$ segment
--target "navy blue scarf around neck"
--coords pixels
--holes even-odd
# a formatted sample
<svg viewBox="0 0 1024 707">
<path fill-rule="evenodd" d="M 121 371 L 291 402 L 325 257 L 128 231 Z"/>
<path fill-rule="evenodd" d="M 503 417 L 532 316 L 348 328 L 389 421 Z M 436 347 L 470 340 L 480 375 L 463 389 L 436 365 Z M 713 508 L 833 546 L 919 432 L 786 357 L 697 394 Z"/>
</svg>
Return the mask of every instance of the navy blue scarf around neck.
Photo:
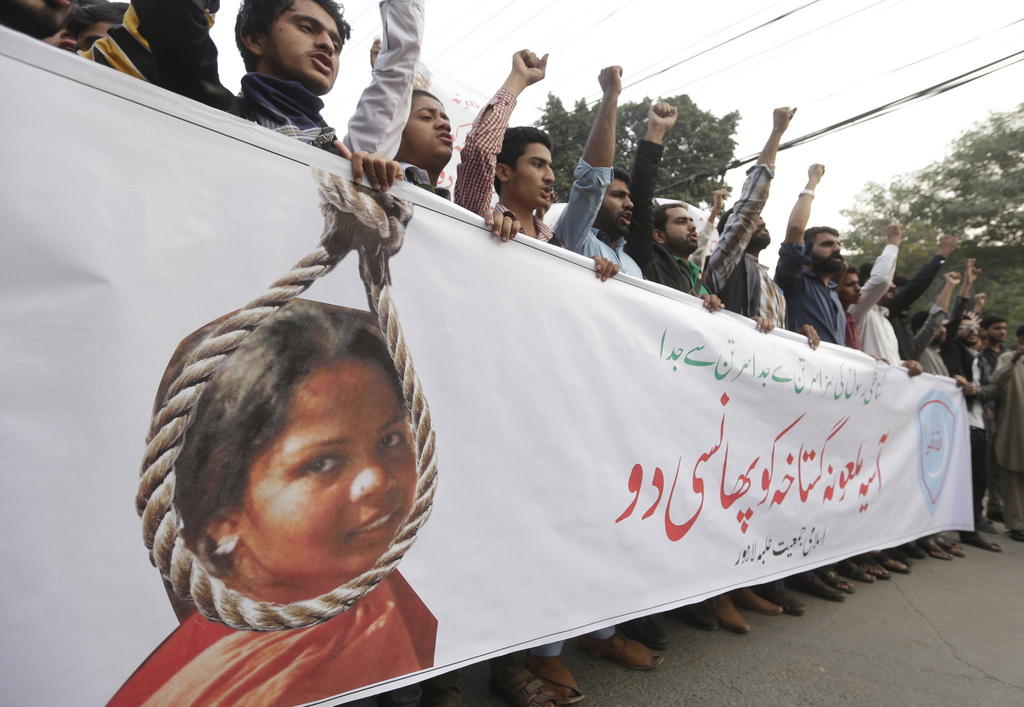
<svg viewBox="0 0 1024 707">
<path fill-rule="evenodd" d="M 321 126 L 323 122 L 320 113 L 324 106 L 323 101 L 297 81 L 279 79 L 265 74 L 251 72 L 244 75 L 241 80 L 241 93 L 245 100 L 257 104 L 263 110 L 272 114 L 278 114 L 283 120 L 299 129 L 304 130 Z"/>
</svg>

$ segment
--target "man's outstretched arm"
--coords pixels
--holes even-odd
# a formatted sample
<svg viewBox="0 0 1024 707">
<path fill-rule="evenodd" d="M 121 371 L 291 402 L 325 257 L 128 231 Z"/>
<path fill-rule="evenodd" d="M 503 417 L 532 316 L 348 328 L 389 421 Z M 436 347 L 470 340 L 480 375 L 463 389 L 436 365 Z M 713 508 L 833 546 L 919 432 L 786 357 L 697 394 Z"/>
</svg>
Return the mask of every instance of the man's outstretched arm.
<svg viewBox="0 0 1024 707">
<path fill-rule="evenodd" d="M 603 97 L 590 132 L 582 157 L 574 173 L 574 179 L 567 206 L 560 219 L 556 233 L 567 249 L 583 254 L 585 241 L 591 237 L 590 229 L 598 213 L 607 186 L 611 180 L 611 169 L 614 159 L 617 106 L 621 89 L 622 67 L 612 66 L 602 70 L 598 78 Z"/>
<path fill-rule="evenodd" d="M 740 194 L 726 223 L 717 246 L 710 256 L 704 277 L 713 291 L 720 292 L 736 267 L 742 259 L 767 199 L 771 180 L 774 174 L 775 161 L 782 136 L 788 127 L 796 109 L 783 107 L 773 110 L 773 127 L 755 165 L 749 172 Z"/>
<path fill-rule="evenodd" d="M 648 114 L 648 124 L 645 138 L 638 143 L 635 157 L 630 186 L 634 208 L 625 250 L 645 272 L 653 254 L 653 202 L 658 172 L 664 148 L 663 143 L 665 135 L 675 125 L 677 118 L 677 107 L 660 101 L 652 106 Z"/>
<path fill-rule="evenodd" d="M 955 236 L 943 235 L 939 239 L 939 244 L 935 256 L 922 266 L 906 286 L 894 295 L 888 306 L 890 316 L 894 316 L 910 308 L 929 288 L 943 265 L 958 245 L 958 240 Z"/>
</svg>

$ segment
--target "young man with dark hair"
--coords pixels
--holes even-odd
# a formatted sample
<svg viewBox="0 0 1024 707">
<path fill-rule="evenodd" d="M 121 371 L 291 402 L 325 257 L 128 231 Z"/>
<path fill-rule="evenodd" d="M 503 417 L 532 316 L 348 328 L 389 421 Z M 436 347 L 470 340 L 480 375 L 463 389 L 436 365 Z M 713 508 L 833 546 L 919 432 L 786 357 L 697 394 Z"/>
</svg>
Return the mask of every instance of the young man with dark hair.
<svg viewBox="0 0 1024 707">
<path fill-rule="evenodd" d="M 837 286 L 836 292 L 844 311 L 849 312 L 850 308 L 860 303 L 862 296 L 860 275 L 857 268 L 848 263 L 844 263 L 843 267 L 834 278 Z M 858 328 L 854 318 L 847 314 L 845 333 L 845 346 L 858 350 L 862 350 L 862 344 Z"/>
<path fill-rule="evenodd" d="M 219 82 L 216 47 L 208 33 L 212 13 L 218 9 L 216 0 L 195 3 L 188 0 L 134 0 L 132 5 L 138 17 L 140 34 L 148 41 L 154 63 L 153 82 L 179 94 L 252 121 L 302 141 L 339 152 L 334 131 L 319 117 L 323 104 L 319 97 L 330 91 L 337 77 L 339 53 L 351 32 L 341 13 L 341 8 L 332 0 L 244 0 L 239 9 L 234 36 L 248 73 L 241 79 L 242 90 L 236 97 Z"/>
<path fill-rule="evenodd" d="M 0 24 L 38 39 L 43 39 L 55 34 L 60 30 L 73 5 L 73 0 L 0 0 Z"/>
<path fill-rule="evenodd" d="M 607 98 L 603 101 L 576 172 L 592 175 L 573 188 L 559 224 L 558 235 L 537 216 L 537 211 L 549 206 L 555 177 L 552 168 L 550 137 L 541 130 L 531 127 L 508 127 L 509 119 L 522 90 L 544 79 L 548 56 L 539 57 L 527 49 L 513 54 L 512 69 L 502 86 L 477 117 L 463 147 L 455 189 L 455 203 L 481 216 L 499 240 L 506 241 L 520 233 L 545 241 L 559 242 L 567 247 L 591 226 L 608 176 L 602 178 L 601 171 L 610 172 L 611 155 L 601 147 L 610 113 L 614 135 L 614 115 L 618 91 L 610 102 Z M 618 264 L 596 254 L 591 254 L 595 262 L 595 273 L 604 281 L 618 272 Z M 603 88 L 612 81 L 611 75 L 622 76 L 620 67 L 609 67 L 602 71 L 599 80 Z M 491 201 L 495 191 L 500 202 L 492 210 Z"/>
<path fill-rule="evenodd" d="M 502 240 L 507 240 L 520 232 L 543 241 L 550 241 L 554 235 L 553 231 L 534 215 L 534 210 L 546 203 L 544 196 L 554 183 L 554 174 L 551 168 L 551 143 L 546 134 L 533 128 L 509 128 L 508 123 L 519 96 L 527 88 L 545 78 L 548 55 L 539 58 L 527 49 L 513 54 L 512 69 L 502 86 L 477 117 L 462 149 L 455 188 L 455 202 L 473 213 L 481 215 L 490 226 L 495 219 L 500 223 L 497 233 Z M 491 199 L 493 191 L 498 193 L 499 204 L 492 212 Z"/>
<path fill-rule="evenodd" d="M 451 131 L 451 124 L 443 105 L 437 97 L 425 90 L 413 89 L 409 118 L 403 130 L 400 144 L 395 158 L 401 166 L 406 181 L 450 200 L 451 196 L 448 190 L 437 186 L 440 176 L 452 157 L 454 140 Z"/>
<path fill-rule="evenodd" d="M 397 163 L 390 160 L 397 150 L 408 115 L 414 74 L 423 32 L 423 0 L 383 0 L 380 13 L 385 31 L 382 51 L 373 69 L 373 81 L 364 91 L 343 142 L 322 118 L 322 96 L 331 90 L 337 77 L 339 52 L 352 31 L 343 16 L 341 6 L 332 0 L 242 0 L 235 28 L 236 41 L 247 70 L 239 95 L 232 95 L 219 81 L 216 48 L 208 34 L 218 0 L 135 0 L 125 16 L 123 26 L 112 29 L 109 38 L 97 41 L 87 57 L 304 142 L 352 159 L 353 178 L 360 182 L 364 173 L 373 188 L 389 187 L 400 171 Z"/>
</svg>

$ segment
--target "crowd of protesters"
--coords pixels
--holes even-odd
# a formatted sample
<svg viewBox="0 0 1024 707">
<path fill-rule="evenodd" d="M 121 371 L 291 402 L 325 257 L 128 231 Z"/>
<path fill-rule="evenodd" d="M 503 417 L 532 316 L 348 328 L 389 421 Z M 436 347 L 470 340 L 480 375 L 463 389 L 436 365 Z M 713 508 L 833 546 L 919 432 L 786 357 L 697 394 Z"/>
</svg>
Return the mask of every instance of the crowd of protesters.
<svg viewBox="0 0 1024 707">
<path fill-rule="evenodd" d="M 622 68 L 613 65 L 600 71 L 601 100 L 565 206 L 553 228 L 542 218 L 554 199 L 552 153 L 561 148 L 537 127 L 509 127 L 510 117 L 522 92 L 545 78 L 548 57 L 523 50 L 513 55 L 510 73 L 478 115 L 465 144 L 453 193 L 437 185 L 453 153 L 452 128 L 441 100 L 419 86 L 416 69 L 423 35 L 424 0 L 381 1 L 382 36 L 372 52 L 372 79 L 342 137 L 321 118 L 322 100 L 337 80 L 340 53 L 352 30 L 334 0 L 243 0 L 234 30 L 246 70 L 237 96 L 223 87 L 218 76 L 217 51 L 209 35 L 218 0 L 134 0 L 131 4 L 98 0 L 0 0 L 0 20 L 10 28 L 350 160 L 354 178 L 382 191 L 402 179 L 481 215 L 496 238 L 535 237 L 592 258 L 601 281 L 620 273 L 650 280 L 700 298 L 711 312 L 723 308 L 752 318 L 763 333 L 781 327 L 802 334 L 813 349 L 822 341 L 858 349 L 913 376 L 922 372 L 954 378 L 966 397 L 969 416 L 975 530 L 953 537 L 939 534 L 761 586 L 742 588 L 672 613 L 701 630 L 751 631 L 741 611 L 800 616 L 806 607 L 791 589 L 839 602 L 855 591 L 853 582 L 870 583 L 910 571 L 915 559 L 965 557 L 959 542 L 997 553 L 1002 548 L 987 537 L 1003 522 L 1011 539 L 1024 542 L 1024 325 L 1010 342 L 1008 320 L 985 310 L 985 294 L 973 292 L 981 272 L 970 259 L 961 273 L 941 270 L 959 243 L 955 236 L 941 236 L 933 257 L 909 279 L 896 275 L 903 228 L 894 223 L 880 235 L 879 250 L 857 266 L 845 259 L 839 230 L 826 226 L 809 227 L 814 196 L 827 170 L 812 164 L 786 224 L 774 275 L 759 261 L 772 239 L 761 215 L 769 193 L 780 143 L 796 111 L 792 108 L 775 108 L 766 142 L 731 208 L 725 210 L 726 190 L 711 193 L 712 215 L 700 232 L 686 203 L 654 201 L 664 138 L 678 120 L 675 106 L 653 104 L 629 172 L 616 167 L 616 113 L 622 86 Z M 561 641 L 491 661 L 491 689 L 510 704 L 534 707 L 577 702 L 584 694 L 561 658 Z M 581 637 L 586 652 L 642 671 L 659 666 L 669 642 L 657 619 L 647 617 Z M 381 696 L 382 705 L 460 705 L 456 672 Z M 942 288 L 933 302 L 919 301 L 941 273 Z"/>
</svg>

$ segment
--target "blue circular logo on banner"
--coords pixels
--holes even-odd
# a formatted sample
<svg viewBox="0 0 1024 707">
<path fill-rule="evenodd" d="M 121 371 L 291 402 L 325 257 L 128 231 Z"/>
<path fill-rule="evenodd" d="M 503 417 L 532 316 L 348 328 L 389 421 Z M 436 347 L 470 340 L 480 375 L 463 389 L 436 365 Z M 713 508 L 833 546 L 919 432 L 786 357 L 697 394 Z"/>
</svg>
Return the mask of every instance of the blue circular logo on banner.
<svg viewBox="0 0 1024 707">
<path fill-rule="evenodd" d="M 920 400 L 917 410 L 917 419 L 919 435 L 920 483 L 929 511 L 933 513 L 940 498 L 948 472 L 951 459 L 956 427 L 956 408 L 950 398 L 940 390 L 932 390 Z"/>
</svg>

